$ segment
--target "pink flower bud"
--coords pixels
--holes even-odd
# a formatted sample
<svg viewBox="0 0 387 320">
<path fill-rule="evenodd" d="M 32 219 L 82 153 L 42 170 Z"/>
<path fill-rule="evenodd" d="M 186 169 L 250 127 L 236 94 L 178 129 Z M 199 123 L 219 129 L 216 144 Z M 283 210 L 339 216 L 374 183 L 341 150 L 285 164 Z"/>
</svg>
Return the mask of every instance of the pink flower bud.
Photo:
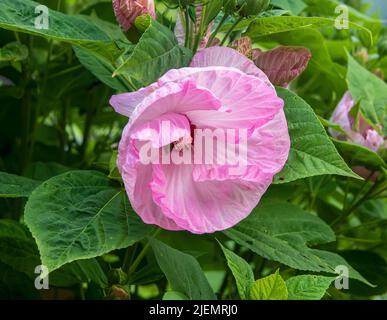
<svg viewBox="0 0 387 320">
<path fill-rule="evenodd" d="M 299 47 L 291 47 L 281 46 L 265 52 L 263 52 L 258 49 L 253 49 L 253 60 L 258 67 L 265 73 L 273 84 L 285 87 L 294 79 L 300 75 L 306 68 L 311 57 L 311 53 L 307 48 Z"/>
<path fill-rule="evenodd" d="M 113 0 L 113 7 L 116 18 L 119 23 L 124 31 L 127 31 L 132 25 L 137 17 L 144 14 L 148 14 L 155 18 L 156 18 L 155 7 L 153 0 Z"/>
</svg>

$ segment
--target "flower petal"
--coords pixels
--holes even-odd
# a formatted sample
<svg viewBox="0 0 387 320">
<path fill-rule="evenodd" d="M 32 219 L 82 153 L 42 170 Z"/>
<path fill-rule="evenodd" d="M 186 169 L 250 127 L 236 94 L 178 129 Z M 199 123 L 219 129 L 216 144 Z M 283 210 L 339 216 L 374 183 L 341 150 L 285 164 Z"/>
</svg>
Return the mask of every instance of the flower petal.
<svg viewBox="0 0 387 320">
<path fill-rule="evenodd" d="M 125 188 L 132 206 L 135 211 L 142 219 L 146 224 L 155 224 L 165 229 L 172 230 L 181 230 L 182 228 L 178 226 L 171 220 L 166 217 L 156 203 L 154 203 L 149 185 L 152 179 L 152 167 L 149 165 L 144 165 L 140 163 L 135 150 L 131 141 L 129 133 L 130 127 L 126 126 L 123 132 L 122 138 L 119 145 L 119 150 L 117 164 L 125 185 Z"/>
<path fill-rule="evenodd" d="M 269 177 L 259 182 L 235 181 L 216 181 L 194 182 L 192 174 L 192 165 L 153 165 L 153 179 L 150 185 L 153 193 L 153 199 L 162 209 L 165 214 L 179 226 L 188 231 L 199 234 L 206 233 L 210 233 L 232 227 L 250 214 L 272 181 Z"/>
<path fill-rule="evenodd" d="M 255 126 L 260 126 L 272 119 L 277 112 L 283 108 L 283 100 L 278 97 L 274 88 L 266 85 L 263 81 L 254 76 L 247 75 L 234 69 L 220 67 L 212 68 L 205 68 L 200 72 L 191 76 L 198 86 L 208 88 L 221 102 L 224 109 L 219 111 L 209 110 L 198 110 L 188 111 L 186 114 L 192 123 L 198 127 L 211 128 L 234 129 L 241 128 L 250 129 Z"/>
<path fill-rule="evenodd" d="M 113 95 L 110 100 L 110 104 L 114 109 L 118 113 L 125 116 L 130 117 L 137 106 L 150 94 L 156 89 L 150 85 L 149 87 L 143 88 L 135 92 L 124 93 L 122 94 Z"/>
<path fill-rule="evenodd" d="M 200 52 L 196 53 L 190 65 L 192 67 L 201 67 L 219 66 L 235 68 L 249 75 L 253 75 L 259 78 L 264 81 L 267 85 L 272 86 L 265 73 L 258 68 L 253 62 L 243 55 L 237 51 L 231 48 L 223 47 L 211 47 L 198 51 Z"/>
<path fill-rule="evenodd" d="M 188 136 L 191 134 L 190 124 L 186 116 L 180 114 L 174 113 L 167 113 L 133 128 L 132 127 L 131 134 L 131 139 L 134 139 L 142 141 L 152 141 L 152 148 L 159 148 L 170 144 L 173 142 L 177 141 L 181 138 Z"/>
<path fill-rule="evenodd" d="M 350 116 L 350 112 L 354 105 L 354 101 L 349 91 L 344 94 L 342 99 L 334 111 L 331 117 L 330 121 L 339 125 L 340 125 L 343 130 L 348 133 L 352 132 L 352 128 L 353 120 Z M 332 129 L 329 129 L 331 135 L 337 138 L 342 138 L 342 134 Z"/>
<path fill-rule="evenodd" d="M 170 82 L 165 84 L 148 95 L 134 110 L 130 119 L 130 124 L 145 122 L 157 118 L 163 114 L 172 112 L 184 114 L 192 110 L 218 110 L 222 105 L 218 98 L 209 90 L 203 87 L 197 86 L 195 82 L 191 80 L 183 80 L 178 83 Z"/>
<path fill-rule="evenodd" d="M 193 175 L 195 181 L 241 179 L 249 181 L 259 181 L 268 176 L 272 177 L 279 172 L 280 172 L 287 161 L 290 147 L 290 139 L 286 119 L 282 109 L 274 118 L 263 126 L 255 129 L 253 133 L 247 140 L 240 139 L 241 143 L 237 143 L 232 146 L 229 140 L 227 145 L 218 140 L 214 144 L 213 158 L 213 164 L 198 164 L 194 166 Z M 232 151 L 228 152 L 227 148 Z"/>
</svg>

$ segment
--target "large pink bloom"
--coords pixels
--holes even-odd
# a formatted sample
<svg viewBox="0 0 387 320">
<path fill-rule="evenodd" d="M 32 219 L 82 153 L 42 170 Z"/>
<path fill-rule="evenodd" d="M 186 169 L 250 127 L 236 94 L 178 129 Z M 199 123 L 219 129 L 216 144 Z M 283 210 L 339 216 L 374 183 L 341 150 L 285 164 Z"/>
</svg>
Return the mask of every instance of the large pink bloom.
<svg viewBox="0 0 387 320">
<path fill-rule="evenodd" d="M 120 94 L 112 97 L 110 103 L 118 113 L 131 117 L 123 132 L 119 147 L 118 166 L 123 178 L 127 192 L 133 208 L 141 217 L 145 223 L 158 225 L 163 228 L 171 230 L 187 230 L 194 233 L 209 233 L 230 228 L 250 214 L 272 182 L 273 176 L 282 169 L 288 157 L 290 142 L 286 120 L 283 110 L 283 101 L 276 95 L 276 91 L 262 71 L 256 67 L 252 61 L 230 48 L 212 47 L 201 51 L 195 55 L 190 67 L 169 71 L 156 83 L 133 93 Z M 197 129 L 235 129 L 239 132 L 247 132 L 247 143 L 242 143 L 239 138 L 227 136 L 227 146 L 233 145 L 245 150 L 247 155 L 247 162 L 241 171 L 234 172 L 236 164 L 219 162 L 222 152 L 214 152 L 214 162 L 209 164 L 145 164 L 140 159 L 141 148 L 148 144 L 155 149 L 171 150 L 171 157 L 185 151 L 192 155 L 198 144 Z M 172 129 L 168 135 L 163 134 L 162 123 L 167 121 Z"/>
<path fill-rule="evenodd" d="M 113 7 L 116 18 L 119 23 L 124 31 L 127 31 L 132 25 L 137 17 L 143 14 L 147 13 L 156 19 L 154 0 L 113 0 Z"/>
</svg>

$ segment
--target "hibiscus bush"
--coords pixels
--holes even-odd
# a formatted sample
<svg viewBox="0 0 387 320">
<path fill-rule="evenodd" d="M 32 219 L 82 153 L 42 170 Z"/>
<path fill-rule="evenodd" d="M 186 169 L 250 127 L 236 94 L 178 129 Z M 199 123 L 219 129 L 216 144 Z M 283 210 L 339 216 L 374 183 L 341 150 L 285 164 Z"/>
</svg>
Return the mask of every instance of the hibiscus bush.
<svg viewBox="0 0 387 320">
<path fill-rule="evenodd" d="M 387 299 L 387 168 L 386 164 L 387 52 L 387 31 L 378 11 L 370 13 L 370 4 L 364 1 L 312 0 L 43 0 L 39 3 L 29 0 L 1 0 L 0 8 L 0 299 L 127 299 L 254 300 Z"/>
</svg>

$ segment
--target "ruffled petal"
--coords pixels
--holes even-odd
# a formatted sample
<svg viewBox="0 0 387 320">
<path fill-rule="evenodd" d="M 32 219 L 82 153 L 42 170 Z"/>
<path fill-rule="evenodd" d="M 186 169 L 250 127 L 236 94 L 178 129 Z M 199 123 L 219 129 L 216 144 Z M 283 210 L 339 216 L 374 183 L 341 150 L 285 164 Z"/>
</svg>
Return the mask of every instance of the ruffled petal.
<svg viewBox="0 0 387 320">
<path fill-rule="evenodd" d="M 156 118 L 163 114 L 172 112 L 185 114 L 189 111 L 198 109 L 205 110 L 218 110 L 222 105 L 218 98 L 209 90 L 205 88 L 197 86 L 196 82 L 189 80 L 188 80 L 177 83 L 171 82 L 165 84 L 151 93 L 135 108 L 129 121 L 129 123 L 138 125 L 142 122 L 146 122 Z"/>
<path fill-rule="evenodd" d="M 350 112 L 354 105 L 354 101 L 350 92 L 349 91 L 344 94 L 342 99 L 339 103 L 331 116 L 330 121 L 339 125 L 340 125 L 343 130 L 348 133 L 352 133 L 352 128 L 353 120 L 350 116 Z M 342 134 L 333 129 L 329 129 L 331 135 L 337 138 L 342 138 Z"/>
<path fill-rule="evenodd" d="M 253 61 L 250 60 L 246 57 L 237 51 L 231 48 L 223 47 L 211 47 L 198 51 L 200 52 L 196 53 L 190 65 L 192 67 L 204 67 L 219 66 L 235 68 L 249 75 L 253 75 L 261 79 L 265 83 L 270 86 L 272 86 L 268 78 L 265 73 L 256 66 Z"/>
<path fill-rule="evenodd" d="M 376 130 L 371 129 L 367 131 L 365 139 L 365 143 L 364 146 L 370 149 L 375 152 L 377 152 L 384 142 L 384 138 L 380 135 L 378 133 Z"/>
<path fill-rule="evenodd" d="M 250 214 L 272 181 L 270 177 L 266 177 L 259 182 L 237 181 L 233 180 L 229 181 L 216 181 L 194 182 L 192 174 L 192 165 L 153 165 L 153 179 L 150 185 L 152 190 L 154 200 L 160 207 L 165 214 L 179 226 L 188 231 L 199 234 L 206 233 L 210 233 L 232 227 Z"/>
<path fill-rule="evenodd" d="M 214 68 L 205 68 L 200 72 L 192 74 L 190 77 L 194 79 L 198 86 L 207 88 L 221 101 L 223 108 L 223 112 L 212 110 L 193 110 L 186 113 L 191 122 L 198 127 L 211 128 L 234 129 L 242 128 L 249 129 L 262 125 L 271 120 L 283 107 L 284 101 L 277 96 L 275 89 L 266 85 L 263 81 L 256 77 L 247 75 L 234 69 L 219 67 Z"/>
<path fill-rule="evenodd" d="M 137 106 L 150 94 L 155 90 L 155 87 L 149 86 L 150 87 L 143 88 L 135 92 L 132 92 L 114 95 L 111 98 L 109 103 L 114 109 L 118 113 L 125 116 L 130 117 Z"/>
<path fill-rule="evenodd" d="M 168 230 L 182 230 L 182 228 L 176 225 L 173 220 L 164 215 L 161 209 L 153 200 L 152 193 L 150 187 L 150 183 L 152 179 L 152 167 L 149 165 L 144 165 L 140 163 L 136 155 L 137 153 L 133 148 L 129 135 L 129 126 L 125 127 L 119 147 L 119 150 L 117 164 L 125 185 L 125 188 L 133 209 L 142 219 L 146 224 L 154 224 Z"/>
<path fill-rule="evenodd" d="M 190 124 L 186 116 L 180 114 L 174 113 L 166 113 L 157 118 L 144 123 L 136 127 L 132 128 L 131 132 L 131 139 L 134 139 L 142 141 L 150 141 L 153 148 L 159 148 L 170 144 L 174 142 L 191 134 Z"/>
<path fill-rule="evenodd" d="M 214 163 L 210 164 L 200 164 L 194 165 L 193 176 L 195 181 L 238 179 L 242 179 L 248 181 L 259 181 L 267 176 L 273 176 L 282 170 L 288 158 L 290 146 L 290 139 L 286 119 L 282 109 L 274 118 L 263 126 L 255 129 L 252 135 L 245 139 L 241 139 L 239 143 L 233 144 L 227 140 L 227 145 L 217 140 L 213 147 L 212 158 Z M 206 159 L 202 159 L 202 163 L 205 163 Z"/>
</svg>

